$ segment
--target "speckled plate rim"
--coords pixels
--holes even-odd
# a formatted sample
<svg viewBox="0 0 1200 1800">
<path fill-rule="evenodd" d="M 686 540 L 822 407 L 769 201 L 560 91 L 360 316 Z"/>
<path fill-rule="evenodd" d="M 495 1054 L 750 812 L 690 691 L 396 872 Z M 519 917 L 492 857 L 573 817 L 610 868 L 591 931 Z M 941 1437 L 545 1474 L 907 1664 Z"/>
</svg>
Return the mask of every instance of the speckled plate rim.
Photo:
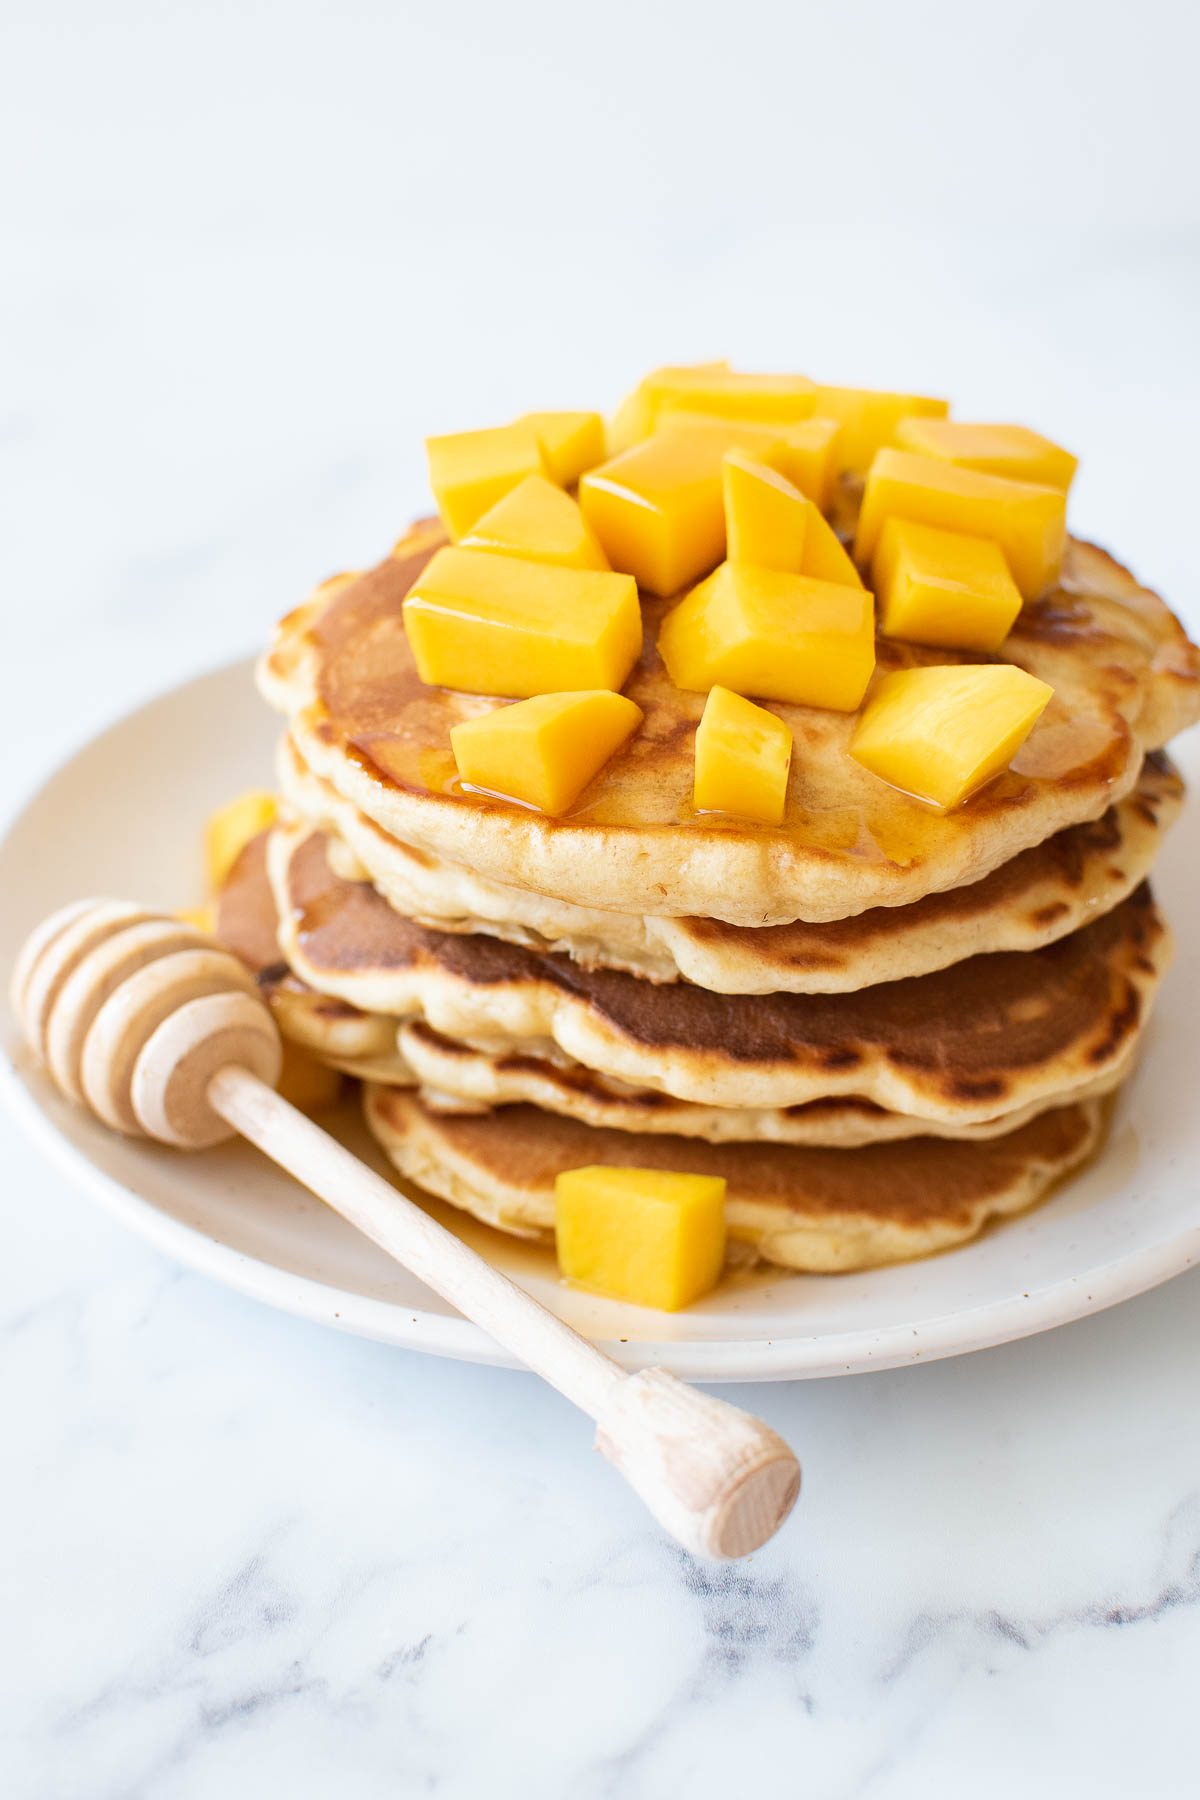
<svg viewBox="0 0 1200 1800">
<path fill-rule="evenodd" d="M 1003 1242 L 1015 1252 L 1012 1291 L 976 1305 L 964 1281 L 960 1300 L 875 1326 L 861 1320 L 849 1329 L 806 1330 L 802 1292 L 850 1277 L 779 1277 L 762 1335 L 754 1335 L 755 1296 L 739 1296 L 738 1335 L 722 1329 L 722 1315 L 688 1314 L 686 1337 L 663 1337 L 655 1315 L 609 1301 L 585 1302 L 548 1282 L 526 1283 L 629 1368 L 658 1363 L 688 1377 L 711 1382 L 792 1379 L 883 1369 L 960 1354 L 1045 1331 L 1142 1293 L 1200 1261 L 1200 1126 L 1193 1107 L 1171 1107 L 1162 1087 L 1178 1088 L 1185 1063 L 1172 1039 L 1192 1040 L 1183 967 L 1169 982 L 1136 1088 L 1158 1106 L 1146 1141 L 1138 1106 L 1121 1105 L 1138 1119 L 1138 1187 L 1143 1194 L 1174 1194 L 1165 1215 L 1107 1255 L 1094 1206 L 1075 1203 L 1061 1219 L 1078 1254 L 1070 1272 L 1039 1281 L 1038 1239 L 1065 1196 L 990 1233 L 979 1245 L 899 1271 L 934 1290 L 947 1288 L 942 1273 Z M 6 1011 L 5 1058 L 0 1067 L 0 1094 L 14 1119 L 63 1173 L 145 1241 L 190 1269 L 296 1316 L 385 1342 L 461 1360 L 511 1367 L 512 1359 L 477 1327 L 449 1312 L 411 1277 L 413 1301 L 385 1300 L 303 1274 L 246 1251 L 164 1209 L 139 1188 L 138 1159 L 170 1155 L 138 1145 L 121 1148 L 134 1177 L 116 1178 L 97 1163 L 99 1127 L 59 1098 L 19 1044 Z M 131 743 L 153 741 L 158 755 L 139 759 L 137 778 L 152 793 L 155 769 L 172 770 L 170 738 L 194 748 L 194 719 L 245 715 L 251 745 L 232 729 L 196 787 L 195 804 L 181 799 L 182 829 L 198 840 L 202 813 L 223 795 L 270 777 L 262 756 L 273 732 L 270 721 L 253 722 L 248 660 L 228 665 L 170 690 L 97 734 L 37 788 L 0 841 L 0 966 L 5 979 L 18 938 L 49 906 L 97 886 L 75 875 L 70 853 L 40 884 L 22 879 L 28 840 L 40 841 L 57 809 L 82 820 L 81 800 L 100 765 L 121 765 Z M 151 904 L 185 903 L 193 897 L 197 870 L 175 855 L 172 875 L 147 892 L 145 880 L 132 891 Z M 1182 896 L 1197 878 L 1197 854 L 1190 840 L 1174 858 L 1169 885 Z M 1127 1228 L 1138 1198 L 1117 1161 L 1106 1199 L 1120 1201 Z M 208 1164 L 192 1158 L 188 1186 L 203 1202 Z M 796 1292 L 798 1302 L 779 1313 L 776 1292 Z M 855 1289 L 870 1295 L 872 1275 L 853 1277 Z M 87 841 L 77 845 L 74 862 L 87 861 Z M 1173 1129 L 1162 1134 L 1164 1097 Z M 876 1271 L 879 1289 L 898 1271 Z M 924 1284 L 919 1271 L 939 1271 Z M 1200 763 L 1194 751 L 1181 764 Z"/>
</svg>

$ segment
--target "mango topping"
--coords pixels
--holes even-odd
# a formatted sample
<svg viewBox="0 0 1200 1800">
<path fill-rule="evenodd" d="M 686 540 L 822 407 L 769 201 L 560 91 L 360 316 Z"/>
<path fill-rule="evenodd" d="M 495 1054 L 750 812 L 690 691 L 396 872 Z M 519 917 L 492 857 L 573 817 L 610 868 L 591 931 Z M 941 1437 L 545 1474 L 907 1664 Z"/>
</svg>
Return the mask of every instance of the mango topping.
<svg viewBox="0 0 1200 1800">
<path fill-rule="evenodd" d="M 791 731 L 776 715 L 721 686 L 714 686 L 709 693 L 695 739 L 694 805 L 696 810 L 728 813 L 773 825 L 782 824 L 793 740 Z"/>
<path fill-rule="evenodd" d="M 608 456 L 615 456 L 651 434 L 655 421 L 649 389 L 655 378 L 676 375 L 688 375 L 727 369 L 727 362 L 719 360 L 694 365 L 663 367 L 652 371 L 622 401 L 609 422 L 606 433 Z"/>
<path fill-rule="evenodd" d="M 947 420 L 912 417 L 900 420 L 893 441 L 897 448 L 942 459 L 965 468 L 1068 491 L 1077 468 L 1077 459 L 1066 450 L 1024 426 L 962 423 Z"/>
<path fill-rule="evenodd" d="M 897 517 L 960 533 L 992 539 L 1002 550 L 1022 596 L 1035 599 L 1057 580 L 1065 544 L 1065 494 L 1060 490 L 970 470 L 930 456 L 885 447 L 876 457 L 866 479 L 854 553 L 860 563 L 871 558 L 886 518 Z"/>
<path fill-rule="evenodd" d="M 277 811 L 276 795 L 263 790 L 250 790 L 233 799 L 215 811 L 208 819 L 205 830 L 205 860 L 209 891 L 215 893 L 220 889 L 242 850 L 248 842 L 274 823 Z"/>
<path fill-rule="evenodd" d="M 764 698 L 847 711 L 856 711 L 875 666 L 873 597 L 862 588 L 766 569 L 752 564 L 725 562 L 665 616 L 657 644 L 672 681 L 682 689 L 705 691 L 717 684 Z"/>
<path fill-rule="evenodd" d="M 523 802 L 553 816 L 564 812 L 641 722 L 642 710 L 625 696 L 604 689 L 599 691 L 540 694 L 452 727 L 450 737 L 459 773 L 471 786 Z"/>
<path fill-rule="evenodd" d="M 672 595 L 715 565 L 724 554 L 725 528 L 720 458 L 728 444 L 724 432 L 680 430 L 654 435 L 584 475 L 579 486 L 579 501 L 583 514 L 614 568 L 629 572 L 642 587 L 658 595 Z"/>
<path fill-rule="evenodd" d="M 849 750 L 854 759 L 893 786 L 944 811 L 960 803 L 1007 766 L 1053 695 L 1052 688 L 1014 665 L 986 664 L 911 668 L 888 675 L 879 682 L 864 709 Z"/>
<path fill-rule="evenodd" d="M 892 517 L 883 526 L 873 560 L 874 587 L 880 602 L 880 629 L 886 635 L 927 645 L 994 652 L 1003 642 L 1021 610 L 1021 597 L 999 546 L 990 540 L 945 531 Z"/>
<path fill-rule="evenodd" d="M 477 521 L 461 539 L 459 545 L 563 567 L 605 571 L 610 566 L 574 499 L 542 476 L 529 475 Z"/>
<path fill-rule="evenodd" d="M 603 417 L 596 412 L 542 411 L 523 414 L 515 423 L 532 429 L 538 441 L 547 471 L 554 482 L 563 488 L 574 486 L 585 470 L 603 461 L 607 453 Z"/>
<path fill-rule="evenodd" d="M 520 697 L 574 690 L 621 687 L 640 653 L 643 627 L 635 582 L 630 575 L 563 568 L 470 548 L 448 547 L 437 552 L 416 581 L 403 605 L 404 623 L 422 682 L 485 694 Z"/>
<path fill-rule="evenodd" d="M 865 471 L 879 449 L 891 443 L 899 420 L 912 415 L 944 418 L 949 412 L 948 401 L 925 396 L 849 387 L 818 385 L 814 398 L 814 415 L 836 421 L 841 427 L 837 451 L 838 468 L 858 473 Z"/>
<path fill-rule="evenodd" d="M 804 376 L 742 373 L 725 368 L 702 369 L 663 369 L 650 374 L 641 385 L 648 401 L 651 425 L 656 424 L 660 407 L 669 405 L 702 413 L 765 422 L 796 421 L 813 415 L 815 384 Z"/>
<path fill-rule="evenodd" d="M 779 441 L 769 458 L 773 466 L 821 509 L 829 505 L 838 464 L 838 457 L 842 428 L 836 420 L 813 418 L 802 422 L 782 427 Z"/>
<path fill-rule="evenodd" d="M 724 1201 L 726 1184 L 723 1178 L 632 1168 L 593 1166 L 559 1173 L 556 1180 L 556 1236 L 559 1267 L 566 1279 L 637 1304 L 673 1312 L 712 1290 L 720 1277 L 725 1247 Z"/>
<path fill-rule="evenodd" d="M 802 571 L 809 504 L 789 480 L 742 450 L 728 450 L 723 460 L 724 505 L 726 525 L 727 557 L 732 561 L 755 563 L 767 568 L 798 573 Z"/>
<path fill-rule="evenodd" d="M 427 438 L 426 443 L 430 482 L 439 513 L 452 539 L 460 538 L 476 521 L 528 475 L 546 473 L 539 440 L 529 423 L 518 423 L 506 426 Z"/>
</svg>

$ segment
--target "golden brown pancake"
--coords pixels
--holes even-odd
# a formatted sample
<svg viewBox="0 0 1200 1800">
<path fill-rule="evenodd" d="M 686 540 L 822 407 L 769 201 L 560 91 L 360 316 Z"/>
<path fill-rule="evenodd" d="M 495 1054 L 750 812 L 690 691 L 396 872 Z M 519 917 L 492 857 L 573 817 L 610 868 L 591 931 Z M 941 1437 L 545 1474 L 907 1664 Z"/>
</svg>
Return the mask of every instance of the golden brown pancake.
<svg viewBox="0 0 1200 1800">
<path fill-rule="evenodd" d="M 448 738 L 452 725 L 492 709 L 496 701 L 423 684 L 417 675 L 402 621 L 402 601 L 440 539 L 427 524 L 373 571 L 330 581 L 283 622 L 259 668 L 262 691 L 288 718 L 291 737 L 308 767 L 394 837 L 488 878 L 584 906 L 663 916 L 704 916 L 743 926 L 834 920 L 976 882 L 1008 859 L 1070 825 L 1099 817 L 1135 783 L 1144 755 L 1200 715 L 1200 657 L 1167 607 L 1102 550 L 1071 540 L 1058 589 L 1026 606 L 999 655 L 1051 684 L 1055 697 L 1009 770 L 945 816 L 881 783 L 847 755 L 854 717 L 821 709 L 774 705 L 796 740 L 785 822 L 773 828 L 692 811 L 693 739 L 705 697 L 673 687 L 657 653 L 655 636 L 668 602 L 644 601 L 645 650 L 624 690 L 644 709 L 644 723 L 560 820 L 463 788 Z M 879 674 L 901 667 L 981 658 L 879 639 Z"/>
<path fill-rule="evenodd" d="M 331 870 L 324 838 L 302 826 L 272 832 L 267 863 L 279 915 L 278 938 L 289 964 L 311 987 L 374 1013 L 419 1017 L 445 1036 L 499 1051 L 554 1049 L 606 1077 L 709 1107 L 778 1108 L 849 1095 L 916 1119 L 970 1124 L 1073 1095 L 1128 1066 L 1169 955 L 1169 937 L 1146 886 L 1092 924 L 1037 951 L 975 957 L 933 974 L 838 995 L 724 996 L 682 982 L 654 985 L 613 970 L 584 970 L 566 958 L 487 937 L 433 931 L 397 914 L 368 882 L 347 881 Z"/>
<path fill-rule="evenodd" d="M 292 810 L 331 838 L 331 860 L 337 872 L 368 876 L 394 909 L 440 930 L 483 932 L 534 948 L 564 953 L 586 968 L 615 968 L 655 981 L 685 978 L 714 992 L 764 994 L 780 991 L 834 993 L 927 973 L 976 954 L 1039 948 L 1116 906 L 1146 878 L 1165 832 L 1180 810 L 1184 785 L 1163 752 L 1149 755 L 1131 792 L 1097 819 L 1067 828 L 1009 860 L 977 883 L 932 894 L 902 909 L 877 907 L 844 920 L 750 928 L 709 919 L 621 913 L 582 907 L 491 881 L 393 838 L 309 770 L 285 738 L 280 755 L 280 786 Z"/>
<path fill-rule="evenodd" d="M 1096 1149 L 1103 1129 L 1103 1107 L 1096 1101 L 1056 1108 L 986 1145 L 916 1137 L 902 1143 L 851 1150 L 818 1150 L 766 1145 L 713 1145 L 664 1136 L 630 1138 L 520 1106 L 481 1116 L 439 1113 L 402 1088 L 368 1086 L 364 1093 L 367 1123 L 403 1176 L 493 1225 L 523 1235 L 548 1234 L 554 1223 L 554 1177 L 563 1170 L 599 1164 L 653 1168 L 722 1176 L 727 1182 L 726 1215 L 730 1234 L 753 1245 L 764 1260 L 802 1271 L 841 1272 L 886 1264 L 949 1248 L 974 1237 L 989 1219 L 1029 1208 Z"/>
</svg>

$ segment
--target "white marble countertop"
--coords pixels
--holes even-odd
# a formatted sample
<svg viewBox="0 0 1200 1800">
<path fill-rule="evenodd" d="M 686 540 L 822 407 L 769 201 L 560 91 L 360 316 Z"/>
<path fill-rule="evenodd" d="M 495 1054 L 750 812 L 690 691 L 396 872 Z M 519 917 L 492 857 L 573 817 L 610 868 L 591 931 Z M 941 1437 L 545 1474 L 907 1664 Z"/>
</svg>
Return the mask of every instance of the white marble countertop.
<svg viewBox="0 0 1200 1800">
<path fill-rule="evenodd" d="M 583 49 L 560 9 L 517 6 L 525 36 L 474 4 L 415 19 L 256 5 L 204 28 L 200 9 L 40 7 L 18 6 L 0 154 L 23 174 L 6 199 L 0 342 L 18 352 L 0 398 L 4 655 L 0 812 L 7 813 L 63 752 L 137 699 L 252 646 L 316 576 L 375 556 L 421 502 L 420 435 L 536 404 L 606 404 L 643 365 L 707 353 L 955 394 L 962 415 L 1024 417 L 1085 452 L 1073 514 L 1199 623 L 1195 515 L 1199 262 L 1195 195 L 1164 176 L 1195 166 L 1194 14 L 1151 3 L 1136 41 L 1100 8 L 1042 7 L 1036 24 L 938 50 L 933 85 L 950 115 L 890 134 L 883 115 L 929 71 L 934 35 L 893 30 L 885 5 L 853 10 L 880 53 L 856 71 L 863 125 L 836 153 L 862 205 L 832 204 L 805 130 L 830 133 L 828 83 L 805 115 L 782 110 L 798 56 L 856 55 L 826 8 L 788 26 L 791 59 L 760 58 L 768 9 L 740 8 L 754 73 L 719 144 L 688 138 L 684 98 L 715 78 L 689 39 L 667 108 L 607 39 Z M 322 1332 L 179 1271 L 96 1211 L 0 1120 L 0 1788 L 5 1800 L 392 1800 L 395 1795 L 653 1800 L 771 1791 L 825 1800 L 1192 1795 L 1200 1609 L 1200 1273 L 1056 1334 L 952 1362 L 868 1377 L 731 1391 L 791 1439 L 807 1467 L 801 1506 L 777 1542 L 736 1568 L 701 1567 L 670 1546 L 589 1444 L 586 1422 L 527 1376 L 435 1361 Z M 647 16 L 638 51 L 662 63 L 671 46 Z M 472 123 L 464 138 L 434 115 L 456 101 Z"/>
</svg>

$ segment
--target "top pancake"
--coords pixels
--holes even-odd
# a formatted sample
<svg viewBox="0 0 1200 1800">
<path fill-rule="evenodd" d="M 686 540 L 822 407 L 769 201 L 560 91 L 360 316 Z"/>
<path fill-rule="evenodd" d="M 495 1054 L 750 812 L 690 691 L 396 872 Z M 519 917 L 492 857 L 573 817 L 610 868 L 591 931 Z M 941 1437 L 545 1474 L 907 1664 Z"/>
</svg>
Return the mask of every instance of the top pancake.
<svg viewBox="0 0 1200 1800">
<path fill-rule="evenodd" d="M 427 686 L 418 677 L 402 623 L 402 601 L 442 537 L 439 527 L 415 528 L 393 555 L 367 574 L 336 578 L 282 622 L 259 671 L 263 693 L 288 717 L 293 740 L 306 764 L 393 836 L 496 880 L 582 905 L 658 915 L 697 915 L 748 926 L 841 919 L 873 907 L 901 905 L 982 878 L 1006 860 L 1069 825 L 1098 817 L 1134 785 L 1145 754 L 1200 715 L 1200 657 L 1167 607 L 1102 550 L 1071 540 L 1058 589 L 1026 607 L 999 655 L 1053 685 L 1056 695 L 1009 770 L 962 806 L 942 815 L 886 786 L 848 757 L 853 715 L 773 703 L 796 739 L 785 822 L 777 828 L 692 811 L 693 736 L 705 697 L 673 687 L 656 652 L 657 627 L 669 602 L 644 600 L 645 648 L 625 690 L 643 708 L 645 722 L 561 820 L 463 789 L 448 739 L 452 725 L 493 709 L 495 700 Z M 879 669 L 989 659 L 879 639 Z"/>
<path fill-rule="evenodd" d="M 1017 855 L 976 883 L 932 894 L 904 908 L 872 908 L 845 920 L 747 928 L 705 918 L 674 918 L 585 907 L 495 882 L 395 839 L 308 769 L 285 738 L 279 762 L 280 786 L 290 808 L 327 838 L 333 868 L 345 876 L 370 879 L 394 910 L 440 930 L 480 933 L 569 956 L 584 968 L 615 968 L 657 982 L 685 979 L 718 994 L 839 993 L 931 972 L 980 953 L 1038 949 L 1115 907 L 1144 880 L 1183 798 L 1183 782 L 1162 752 L 1148 755 L 1135 787 L 1101 817 L 1066 829 Z"/>
</svg>

